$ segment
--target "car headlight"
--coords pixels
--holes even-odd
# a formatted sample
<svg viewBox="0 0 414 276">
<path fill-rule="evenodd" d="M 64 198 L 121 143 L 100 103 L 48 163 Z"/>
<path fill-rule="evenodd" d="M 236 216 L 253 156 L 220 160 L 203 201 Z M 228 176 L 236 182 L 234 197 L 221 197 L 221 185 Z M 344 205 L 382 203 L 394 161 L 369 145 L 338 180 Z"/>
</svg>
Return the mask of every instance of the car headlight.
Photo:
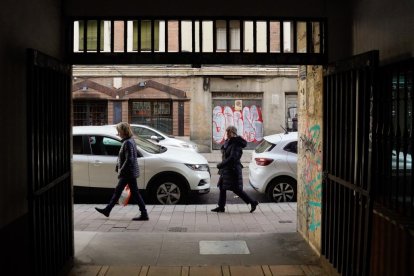
<svg viewBox="0 0 414 276">
<path fill-rule="evenodd" d="M 193 170 L 198 171 L 209 171 L 209 166 L 206 164 L 185 164 L 187 167 Z"/>
</svg>

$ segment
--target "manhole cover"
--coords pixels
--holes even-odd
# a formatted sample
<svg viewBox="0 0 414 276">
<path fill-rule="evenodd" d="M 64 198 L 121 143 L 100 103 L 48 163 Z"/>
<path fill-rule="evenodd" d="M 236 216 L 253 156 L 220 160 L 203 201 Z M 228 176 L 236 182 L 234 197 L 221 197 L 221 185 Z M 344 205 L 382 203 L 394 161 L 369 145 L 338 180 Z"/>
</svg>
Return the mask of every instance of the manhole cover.
<svg viewBox="0 0 414 276">
<path fill-rule="evenodd" d="M 187 232 L 187 228 L 185 227 L 172 227 L 168 229 L 168 231 L 173 232 Z"/>
<path fill-rule="evenodd" d="M 290 220 L 280 220 L 279 223 L 292 223 L 292 221 Z"/>
</svg>

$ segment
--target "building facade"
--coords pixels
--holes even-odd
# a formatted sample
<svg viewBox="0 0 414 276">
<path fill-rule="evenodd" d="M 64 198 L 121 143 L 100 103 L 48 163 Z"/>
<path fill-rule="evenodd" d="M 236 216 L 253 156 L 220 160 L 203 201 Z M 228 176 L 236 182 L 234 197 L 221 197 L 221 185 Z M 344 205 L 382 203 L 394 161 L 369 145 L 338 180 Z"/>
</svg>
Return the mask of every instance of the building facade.
<svg viewBox="0 0 414 276">
<path fill-rule="evenodd" d="M 183 66 L 109 66 L 105 67 L 75 66 L 73 72 L 73 125 L 94 125 L 115 124 L 121 121 L 148 125 L 173 136 L 185 136 L 198 144 L 201 151 L 208 152 L 219 148 L 224 141 L 224 133 L 227 125 L 235 125 L 240 133 L 248 142 L 248 149 L 252 149 L 267 135 L 282 131 L 287 127 L 290 131 L 298 127 L 294 125 L 297 103 L 297 67 L 206 66 L 201 68 L 194 68 Z"/>
</svg>

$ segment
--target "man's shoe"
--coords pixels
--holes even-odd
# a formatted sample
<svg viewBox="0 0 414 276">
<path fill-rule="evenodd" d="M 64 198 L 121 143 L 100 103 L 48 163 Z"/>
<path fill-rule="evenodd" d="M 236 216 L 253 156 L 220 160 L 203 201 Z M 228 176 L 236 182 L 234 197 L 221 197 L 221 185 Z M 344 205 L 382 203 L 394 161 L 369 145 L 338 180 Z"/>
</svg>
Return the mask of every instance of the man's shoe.
<svg viewBox="0 0 414 276">
<path fill-rule="evenodd" d="M 223 207 L 217 207 L 213 209 L 210 210 L 213 212 L 225 212 L 225 208 Z"/>
<path fill-rule="evenodd" d="M 251 208 L 250 213 L 253 213 L 256 209 L 256 208 L 258 205 L 259 204 L 258 201 L 255 201 L 251 203 Z"/>
<path fill-rule="evenodd" d="M 131 220 L 135 221 L 148 221 L 149 219 L 148 215 L 141 215 L 138 217 L 136 217 Z"/>
<path fill-rule="evenodd" d="M 97 211 L 107 217 L 109 217 L 110 211 L 108 209 L 104 208 L 99 208 L 95 207 L 96 211 Z"/>
</svg>

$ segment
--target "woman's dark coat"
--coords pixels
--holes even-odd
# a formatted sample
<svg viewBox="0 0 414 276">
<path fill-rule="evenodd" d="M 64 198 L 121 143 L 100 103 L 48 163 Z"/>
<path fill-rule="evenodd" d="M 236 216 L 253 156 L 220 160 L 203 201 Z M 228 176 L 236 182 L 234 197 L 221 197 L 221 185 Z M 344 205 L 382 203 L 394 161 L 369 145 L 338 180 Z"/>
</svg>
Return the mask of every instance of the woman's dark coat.
<svg viewBox="0 0 414 276">
<path fill-rule="evenodd" d="M 222 162 L 217 165 L 219 172 L 220 176 L 218 184 L 222 189 L 231 190 L 239 189 L 242 190 L 243 188 L 243 182 L 242 169 L 243 167 L 240 160 L 243 153 L 242 149 L 246 147 L 247 143 L 242 137 L 236 136 L 229 139 L 223 144 L 221 148 L 222 156 Z"/>
<path fill-rule="evenodd" d="M 116 168 L 116 172 L 118 173 L 118 179 L 125 178 L 138 178 L 140 174 L 137 158 L 138 153 L 137 152 L 137 148 L 134 140 L 131 136 L 130 138 L 126 138 L 122 140 L 122 145 L 119 152 L 118 157 Z"/>
</svg>

